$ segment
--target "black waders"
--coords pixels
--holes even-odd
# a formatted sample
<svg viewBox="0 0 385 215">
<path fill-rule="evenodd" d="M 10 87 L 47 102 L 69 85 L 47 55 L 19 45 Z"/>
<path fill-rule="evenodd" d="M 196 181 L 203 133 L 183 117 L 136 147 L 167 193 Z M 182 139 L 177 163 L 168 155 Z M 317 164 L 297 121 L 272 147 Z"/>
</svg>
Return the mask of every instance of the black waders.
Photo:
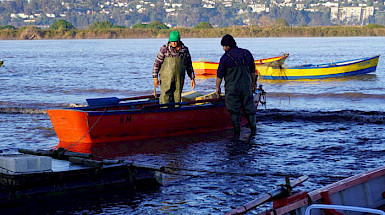
<svg viewBox="0 0 385 215">
<path fill-rule="evenodd" d="M 237 66 L 226 69 L 225 82 L 225 87 L 226 107 L 230 114 L 234 128 L 234 139 L 239 139 L 240 134 L 241 120 L 242 120 L 241 113 L 241 107 L 244 114 L 248 121 L 249 126 L 251 130 L 251 134 L 254 135 L 256 131 L 255 108 L 253 98 L 253 93 L 251 87 L 251 76 L 249 72 L 249 67 L 245 65 L 238 66 L 238 64 L 232 56 L 228 54 L 229 57 L 234 61 Z"/>
</svg>

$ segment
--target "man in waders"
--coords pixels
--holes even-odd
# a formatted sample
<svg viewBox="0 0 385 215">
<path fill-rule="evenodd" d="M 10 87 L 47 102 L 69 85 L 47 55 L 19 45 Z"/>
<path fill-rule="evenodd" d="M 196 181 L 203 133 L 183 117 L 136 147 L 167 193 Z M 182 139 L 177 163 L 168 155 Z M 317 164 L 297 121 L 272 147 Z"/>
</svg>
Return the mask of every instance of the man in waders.
<svg viewBox="0 0 385 215">
<path fill-rule="evenodd" d="M 257 76 L 255 72 L 255 68 L 254 59 L 251 53 L 245 49 L 238 48 L 234 39 L 231 35 L 227 34 L 221 39 L 221 44 L 225 53 L 221 58 L 217 72 L 216 87 L 216 92 L 219 97 L 221 93 L 221 84 L 223 77 L 225 80 L 225 102 L 227 110 L 229 111 L 234 128 L 234 140 L 238 140 L 240 136 L 240 130 L 242 117 L 241 114 L 241 108 L 247 119 L 251 131 L 251 135 L 254 135 L 256 131 L 256 127 L 255 108 L 253 98 L 253 93 L 257 86 Z"/>
<path fill-rule="evenodd" d="M 169 42 L 165 45 L 163 45 L 158 53 L 154 64 L 153 71 L 153 76 L 154 84 L 157 89 L 160 83 L 161 93 L 159 100 L 160 104 L 179 102 L 181 102 L 181 95 L 184 83 L 185 75 L 186 71 L 191 80 L 191 88 L 194 89 L 195 87 L 195 76 L 192 65 L 191 57 L 188 48 L 182 43 L 180 39 L 180 35 L 178 31 L 173 31 L 170 33 Z M 158 76 L 159 74 L 160 82 Z"/>
</svg>

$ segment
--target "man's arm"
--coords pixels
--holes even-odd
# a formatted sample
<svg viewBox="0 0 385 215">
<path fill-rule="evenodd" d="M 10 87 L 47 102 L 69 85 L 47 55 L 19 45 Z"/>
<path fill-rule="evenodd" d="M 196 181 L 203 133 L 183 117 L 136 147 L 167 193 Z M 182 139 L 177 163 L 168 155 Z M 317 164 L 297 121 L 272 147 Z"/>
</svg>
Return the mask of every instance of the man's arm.
<svg viewBox="0 0 385 215">
<path fill-rule="evenodd" d="M 256 69 L 253 56 L 250 52 L 249 53 L 248 51 L 250 60 L 249 69 L 251 77 L 251 82 L 252 80 L 251 84 L 253 92 L 256 90 L 257 86 L 257 79 L 258 75 L 257 77 L 256 72 L 255 68 Z"/>
<path fill-rule="evenodd" d="M 257 77 L 258 77 L 255 72 L 255 70 L 252 74 L 251 72 L 252 87 L 253 92 L 255 92 L 255 91 L 257 88 Z"/>
<path fill-rule="evenodd" d="M 166 51 L 167 51 L 167 46 L 163 45 L 160 49 L 155 60 L 155 62 L 153 68 L 153 72 L 152 74 L 154 82 L 154 87 L 158 87 L 159 83 L 158 76 L 160 69 L 162 63 L 163 63 Z"/>
<path fill-rule="evenodd" d="M 225 65 L 225 61 L 227 57 L 226 55 L 223 55 L 220 59 L 219 65 L 217 70 L 216 87 L 216 93 L 219 98 L 221 94 L 221 88 L 220 88 L 222 81 L 222 80 L 226 74 Z"/>
<path fill-rule="evenodd" d="M 187 73 L 190 78 L 191 79 L 195 79 L 195 74 L 193 69 L 191 57 L 190 53 L 188 49 L 189 48 L 185 46 L 185 54 L 186 52 L 185 57 L 186 55 L 185 61 L 186 69 Z"/>
<path fill-rule="evenodd" d="M 216 81 L 216 93 L 219 98 L 221 94 L 221 88 L 220 88 L 222 80 L 222 78 L 218 78 L 217 76 Z"/>
<path fill-rule="evenodd" d="M 185 47 L 186 57 L 185 61 L 186 69 L 187 73 L 191 80 L 191 89 L 194 89 L 195 87 L 195 74 L 193 69 L 192 64 L 191 56 L 187 47 Z"/>
</svg>

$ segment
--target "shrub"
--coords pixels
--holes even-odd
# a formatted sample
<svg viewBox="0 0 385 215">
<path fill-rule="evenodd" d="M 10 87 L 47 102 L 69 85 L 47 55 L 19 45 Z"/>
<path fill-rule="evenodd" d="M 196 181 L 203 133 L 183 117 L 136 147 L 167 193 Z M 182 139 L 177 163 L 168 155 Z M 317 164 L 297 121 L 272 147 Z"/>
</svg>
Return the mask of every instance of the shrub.
<svg viewBox="0 0 385 215">
<path fill-rule="evenodd" d="M 199 23 L 195 26 L 192 28 L 197 29 L 210 29 L 214 27 L 208 22 L 201 22 Z"/>
<path fill-rule="evenodd" d="M 159 21 L 156 21 L 152 22 L 148 24 L 136 24 L 131 28 L 147 29 L 169 29 L 169 27 L 163 23 Z"/>
<path fill-rule="evenodd" d="M 383 25 L 379 25 L 374 23 L 369 23 L 371 24 L 367 24 L 365 27 L 369 29 L 381 28 L 385 28 L 384 27 Z"/>
<path fill-rule="evenodd" d="M 50 29 L 57 30 L 62 30 L 66 31 L 68 30 L 75 29 L 75 27 L 69 22 L 65 20 L 58 20 L 58 21 L 51 25 L 50 28 Z"/>
<path fill-rule="evenodd" d="M 7 29 L 11 30 L 15 30 L 16 28 L 14 26 L 10 25 L 1 25 L 0 28 L 0 30 Z"/>
</svg>

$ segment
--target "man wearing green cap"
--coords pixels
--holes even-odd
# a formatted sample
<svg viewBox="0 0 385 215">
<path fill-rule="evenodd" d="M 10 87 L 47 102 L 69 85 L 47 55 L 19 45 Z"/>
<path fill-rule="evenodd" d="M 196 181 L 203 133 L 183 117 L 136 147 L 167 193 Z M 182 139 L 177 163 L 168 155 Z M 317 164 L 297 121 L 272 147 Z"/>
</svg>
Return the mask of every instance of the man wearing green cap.
<svg viewBox="0 0 385 215">
<path fill-rule="evenodd" d="M 184 45 L 180 39 L 180 35 L 178 31 L 172 31 L 170 34 L 169 40 L 167 44 L 163 45 L 158 53 L 154 64 L 153 71 L 154 87 L 158 87 L 160 83 L 161 90 L 161 94 L 159 100 L 160 104 L 170 103 L 177 102 L 181 102 L 181 95 L 184 83 L 185 75 L 186 71 L 191 80 L 191 88 L 194 89 L 195 87 L 195 76 L 193 68 L 190 54 L 188 48 Z M 160 79 L 159 82 L 158 75 Z"/>
</svg>

